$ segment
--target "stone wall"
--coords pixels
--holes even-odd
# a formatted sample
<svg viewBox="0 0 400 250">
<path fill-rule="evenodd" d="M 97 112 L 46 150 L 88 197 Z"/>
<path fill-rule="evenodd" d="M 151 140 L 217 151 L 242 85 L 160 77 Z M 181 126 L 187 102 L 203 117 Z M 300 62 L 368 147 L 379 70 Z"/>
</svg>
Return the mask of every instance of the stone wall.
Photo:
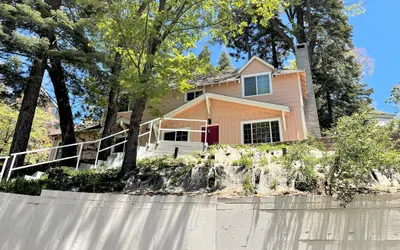
<svg viewBox="0 0 400 250">
<path fill-rule="evenodd" d="M 173 249 L 226 250 L 243 249 L 400 249 L 400 195 L 360 196 L 346 208 L 342 208 L 330 197 L 309 196 L 297 197 L 272 197 L 220 198 L 205 196 L 135 196 L 44 191 L 41 197 L 34 197 L 0 193 L 0 249 L 27 249 L 31 250 L 54 249 L 160 249 L 164 250 Z"/>
</svg>

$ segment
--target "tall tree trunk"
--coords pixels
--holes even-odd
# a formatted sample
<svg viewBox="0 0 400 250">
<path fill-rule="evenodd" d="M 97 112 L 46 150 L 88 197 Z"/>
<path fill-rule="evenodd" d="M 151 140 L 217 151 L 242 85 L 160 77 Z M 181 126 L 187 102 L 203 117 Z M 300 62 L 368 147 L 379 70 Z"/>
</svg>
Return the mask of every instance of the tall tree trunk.
<svg viewBox="0 0 400 250">
<path fill-rule="evenodd" d="M 121 168 L 120 176 L 122 177 L 128 173 L 136 168 L 137 152 L 138 143 L 140 128 L 140 124 L 145 108 L 147 101 L 147 96 L 142 96 L 144 97 L 137 98 L 134 103 L 132 107 L 132 111 L 129 128 L 127 140 L 125 148 L 125 155 L 122 167 Z"/>
<path fill-rule="evenodd" d="M 38 59 L 34 59 L 31 67 L 28 81 L 24 91 L 24 94 L 16 125 L 10 150 L 10 154 L 20 152 L 26 151 L 28 145 L 29 139 L 34 117 L 42 82 L 44 75 L 46 64 L 46 57 Z M 16 156 L 15 162 L 13 167 L 21 166 L 24 164 L 25 154 Z M 7 176 L 10 168 L 12 159 L 11 158 L 5 169 L 5 176 Z"/>
<path fill-rule="evenodd" d="M 118 103 L 119 87 L 119 83 L 117 79 L 121 70 L 121 66 L 122 60 L 121 54 L 117 52 L 114 59 L 114 63 L 112 67 L 112 72 L 113 78 L 111 81 L 111 86 L 109 94 L 108 103 L 108 107 L 106 117 L 102 134 L 102 138 L 106 137 L 112 134 L 112 130 L 115 125 L 118 111 Z M 104 149 L 105 148 L 111 146 L 113 138 L 109 138 L 102 141 L 100 148 Z M 111 150 L 107 150 L 100 152 L 99 157 L 100 160 L 106 160 L 110 154 Z"/>
<path fill-rule="evenodd" d="M 57 59 L 50 59 L 51 66 L 48 69 L 49 75 L 53 84 L 54 89 L 59 111 L 60 119 L 60 125 L 62 136 L 62 144 L 65 145 L 72 144 L 76 143 L 73 118 L 71 106 L 70 107 L 69 93 L 66 85 L 64 69 L 63 69 L 61 61 Z M 63 158 L 77 155 L 76 145 L 68 147 L 62 148 L 62 156 Z M 61 162 L 67 166 L 73 167 L 76 163 L 76 158 L 71 160 Z"/>
<path fill-rule="evenodd" d="M 329 90 L 327 88 L 326 93 L 326 98 L 328 114 L 328 123 L 330 127 L 332 125 L 334 120 L 333 117 L 333 111 L 331 95 Z"/>
<path fill-rule="evenodd" d="M 276 49 L 275 36 L 273 32 L 272 31 L 271 36 L 272 44 L 271 42 L 272 52 L 272 61 L 275 68 L 279 68 L 280 65 L 279 64 L 278 54 Z"/>
</svg>

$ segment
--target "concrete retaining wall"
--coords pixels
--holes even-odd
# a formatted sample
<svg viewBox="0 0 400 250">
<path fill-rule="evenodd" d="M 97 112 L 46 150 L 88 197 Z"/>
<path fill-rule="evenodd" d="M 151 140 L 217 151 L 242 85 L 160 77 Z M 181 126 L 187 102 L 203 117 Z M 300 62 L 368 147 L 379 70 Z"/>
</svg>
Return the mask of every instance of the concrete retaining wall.
<svg viewBox="0 0 400 250">
<path fill-rule="evenodd" d="M 345 209 L 339 207 L 335 201 L 328 197 L 309 196 L 305 197 L 283 197 L 219 199 L 205 196 L 134 196 L 44 191 L 41 197 L 35 197 L 0 193 L 0 249 L 25 249 L 29 250 L 56 249 L 160 249 L 164 250 L 175 249 L 223 250 L 246 249 L 400 249 L 400 195 L 361 196 Z"/>
</svg>

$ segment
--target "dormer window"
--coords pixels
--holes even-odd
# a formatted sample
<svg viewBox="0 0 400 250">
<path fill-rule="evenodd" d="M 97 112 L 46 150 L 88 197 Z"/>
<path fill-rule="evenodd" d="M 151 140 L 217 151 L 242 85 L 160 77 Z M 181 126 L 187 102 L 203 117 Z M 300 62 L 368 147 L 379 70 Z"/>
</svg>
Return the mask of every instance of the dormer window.
<svg viewBox="0 0 400 250">
<path fill-rule="evenodd" d="M 242 90 L 243 97 L 255 96 L 262 95 L 272 94 L 271 77 L 271 73 L 262 73 L 258 74 L 248 75 L 242 76 Z"/>
<path fill-rule="evenodd" d="M 192 90 L 194 91 L 189 91 L 185 93 L 185 102 L 191 101 L 192 100 L 202 95 L 205 92 L 202 90 Z"/>
</svg>

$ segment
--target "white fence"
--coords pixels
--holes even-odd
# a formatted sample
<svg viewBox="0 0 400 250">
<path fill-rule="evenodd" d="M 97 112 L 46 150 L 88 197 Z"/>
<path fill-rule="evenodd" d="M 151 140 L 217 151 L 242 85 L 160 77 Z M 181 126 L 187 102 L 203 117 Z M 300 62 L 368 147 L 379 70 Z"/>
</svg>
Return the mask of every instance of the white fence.
<svg viewBox="0 0 400 250">
<path fill-rule="evenodd" d="M 129 129 L 127 129 L 97 140 L 77 143 L 53 147 L 40 149 L 21 152 L 14 153 L 9 156 L 1 157 L 0 156 L 0 160 L 4 159 L 3 167 L 0 173 L 0 180 L 2 180 L 8 160 L 11 160 L 10 169 L 7 176 L 7 180 L 9 180 L 13 171 L 24 169 L 46 164 L 68 160 L 72 159 L 76 159 L 76 165 L 75 170 L 79 170 L 78 169 L 82 155 L 83 145 L 88 144 L 97 144 L 97 152 L 95 162 L 95 168 L 97 168 L 99 153 L 113 148 L 120 145 L 124 145 L 127 141 L 126 139 L 113 145 L 101 149 L 101 142 L 106 139 L 113 138 L 118 135 L 127 133 Z M 162 131 L 186 131 L 191 132 L 206 133 L 207 129 L 207 120 L 188 119 L 174 118 L 157 118 L 139 125 L 141 128 L 146 125 L 148 125 L 150 129 L 146 132 L 139 134 L 139 138 L 149 134 L 149 136 L 147 144 L 150 145 L 152 137 L 153 127 L 158 121 L 159 123 L 157 139 L 158 144 L 160 140 L 160 136 Z M 24 155 L 32 153 L 36 153 L 40 152 L 49 151 L 70 147 L 78 147 L 77 154 L 78 155 L 61 158 L 46 161 L 22 166 L 15 166 L 16 158 L 20 155 Z M 178 129 L 170 128 L 162 128 L 162 120 L 168 120 L 205 123 L 205 130 Z M 205 145 L 207 145 L 207 135 L 204 136 L 205 140 Z"/>
</svg>

